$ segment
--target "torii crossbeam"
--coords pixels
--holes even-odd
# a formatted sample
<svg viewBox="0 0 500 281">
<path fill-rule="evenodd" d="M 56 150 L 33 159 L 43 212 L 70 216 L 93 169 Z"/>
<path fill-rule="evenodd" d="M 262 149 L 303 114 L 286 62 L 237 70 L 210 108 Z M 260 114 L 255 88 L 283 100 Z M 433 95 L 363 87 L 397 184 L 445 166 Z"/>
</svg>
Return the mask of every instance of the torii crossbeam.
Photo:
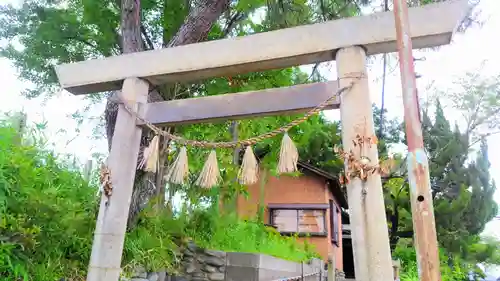
<svg viewBox="0 0 500 281">
<path fill-rule="evenodd" d="M 397 35 L 394 26 L 395 18 L 391 11 L 363 16 L 221 40 L 60 65 L 55 69 L 61 86 L 73 94 L 87 94 L 112 90 L 122 90 L 122 98 L 133 105 L 148 122 L 163 125 L 206 122 L 217 120 L 246 118 L 258 116 L 294 113 L 310 109 L 340 88 L 348 85 L 355 79 L 347 77 L 352 73 L 364 74 L 348 93 L 340 97 L 343 142 L 345 151 L 353 148 L 352 142 L 361 126 L 367 135 L 374 135 L 373 120 L 365 61 L 367 55 L 397 52 Z M 124 238 L 135 173 L 141 135 L 141 124 L 120 105 L 108 164 L 114 193 L 109 198 L 102 196 L 87 281 L 118 281 Z M 321 62 L 336 60 L 339 79 L 338 86 L 331 82 L 297 86 L 286 88 L 150 104 L 146 104 L 150 85 L 184 81 L 193 81 L 222 76 L 232 76 L 245 73 Z M 347 186 L 356 275 L 358 281 L 389 281 L 393 278 L 384 204 L 380 176 L 375 174 L 364 181 L 357 179 L 350 181 Z M 445 2 L 409 9 L 409 24 L 414 48 L 434 47 L 449 43 L 453 33 L 467 10 L 467 0 L 452 0 Z M 428 220 L 434 220 L 432 212 L 426 220 L 413 221 L 416 228 L 436 228 Z M 378 153 L 375 146 L 367 149 L 366 157 L 378 160 Z M 417 237 L 420 243 L 430 240 L 435 241 L 436 237 Z M 329 108 L 339 108 L 338 100 L 331 104 Z M 216 108 L 202 111 L 200 109 L 208 106 Z M 265 94 L 266 104 L 259 103 Z"/>
<path fill-rule="evenodd" d="M 396 33 L 394 27 L 394 17 L 390 11 L 365 16 L 355 17 L 315 24 L 283 29 L 246 36 L 205 42 L 170 48 L 148 51 L 60 65 L 56 69 L 57 75 L 62 87 L 74 94 L 85 94 L 122 89 L 123 82 L 126 78 L 135 77 L 147 80 L 155 85 L 170 82 L 193 81 L 216 77 L 229 76 L 258 71 L 282 68 L 334 60 L 336 50 L 352 46 L 364 46 L 367 55 L 396 52 Z M 433 47 L 449 43 L 458 21 L 464 12 L 463 1 L 452 1 L 437 5 L 433 4 L 410 9 L 409 14 L 413 46 L 415 48 Z"/>
</svg>

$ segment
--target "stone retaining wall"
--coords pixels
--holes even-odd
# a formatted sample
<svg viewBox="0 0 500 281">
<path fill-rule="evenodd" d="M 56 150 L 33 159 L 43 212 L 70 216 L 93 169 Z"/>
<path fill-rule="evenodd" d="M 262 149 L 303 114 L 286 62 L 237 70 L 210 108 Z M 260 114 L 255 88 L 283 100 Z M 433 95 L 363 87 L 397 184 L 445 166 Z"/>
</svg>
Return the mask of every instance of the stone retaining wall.
<svg viewBox="0 0 500 281">
<path fill-rule="evenodd" d="M 226 252 L 202 249 L 191 243 L 186 248 L 183 252 L 181 277 L 168 276 L 163 272 L 156 272 L 148 273 L 140 269 L 136 271 L 130 281 L 258 281 L 270 281 L 278 279 L 301 276 L 303 273 L 305 281 L 321 281 L 326 280 L 327 275 L 325 270 L 323 261 L 315 259 L 307 263 L 296 263 L 261 254 L 239 253 Z"/>
<path fill-rule="evenodd" d="M 183 253 L 183 259 L 182 263 L 183 267 L 182 273 L 186 281 L 224 281 L 226 268 L 227 253 L 220 251 L 208 250 L 199 248 L 190 242 Z"/>
</svg>

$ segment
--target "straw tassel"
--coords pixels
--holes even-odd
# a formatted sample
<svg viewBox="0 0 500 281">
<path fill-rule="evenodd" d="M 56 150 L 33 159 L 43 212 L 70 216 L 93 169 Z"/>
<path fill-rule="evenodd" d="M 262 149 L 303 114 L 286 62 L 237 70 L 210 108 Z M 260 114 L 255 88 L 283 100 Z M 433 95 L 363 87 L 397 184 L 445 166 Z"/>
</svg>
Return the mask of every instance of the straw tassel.
<svg viewBox="0 0 500 281">
<path fill-rule="evenodd" d="M 165 177 L 166 181 L 171 183 L 183 185 L 185 181 L 188 176 L 189 172 L 187 152 L 186 147 L 181 147 L 176 159 L 169 168 L 167 172 Z"/>
<path fill-rule="evenodd" d="M 159 138 L 156 134 L 151 141 L 148 147 L 144 149 L 143 158 L 139 165 L 139 168 L 142 169 L 147 172 L 151 172 L 155 173 L 157 170 L 159 158 Z"/>
<path fill-rule="evenodd" d="M 258 163 L 251 146 L 249 144 L 246 148 L 238 175 L 239 183 L 245 185 L 250 185 L 256 183 L 258 179 Z"/>
<path fill-rule="evenodd" d="M 289 173 L 297 171 L 298 151 L 293 141 L 289 136 L 287 132 L 285 132 L 284 136 L 281 143 L 280 156 L 279 154 L 278 173 Z"/>
<path fill-rule="evenodd" d="M 217 185 L 218 182 L 220 178 L 220 172 L 218 166 L 216 154 L 216 150 L 212 150 L 209 155 L 195 184 L 203 188 L 210 188 L 216 185 Z"/>
</svg>

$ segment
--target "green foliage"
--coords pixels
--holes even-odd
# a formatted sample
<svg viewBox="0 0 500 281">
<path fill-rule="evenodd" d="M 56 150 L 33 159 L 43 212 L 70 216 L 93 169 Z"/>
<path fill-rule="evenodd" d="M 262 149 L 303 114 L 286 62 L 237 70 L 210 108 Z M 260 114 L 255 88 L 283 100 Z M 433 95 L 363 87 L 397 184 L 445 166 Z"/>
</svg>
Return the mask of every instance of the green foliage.
<svg viewBox="0 0 500 281">
<path fill-rule="evenodd" d="M 231 251 L 257 253 L 263 253 L 278 257 L 286 257 L 286 259 L 294 261 L 305 261 L 315 257 L 320 257 L 316 253 L 313 245 L 306 243 L 298 243 L 295 236 L 287 237 L 282 236 L 272 228 L 267 227 L 255 220 L 242 221 L 238 219 L 233 215 L 225 215 L 221 218 L 216 207 L 206 212 L 199 213 L 198 218 L 192 226 L 195 231 L 190 235 L 200 246 L 211 249 L 218 249 L 226 251 Z"/>
<path fill-rule="evenodd" d="M 375 105 L 372 106 L 373 111 L 373 115 L 376 135 L 379 141 L 377 144 L 380 158 L 385 158 L 388 156 L 388 152 L 392 145 L 401 143 L 403 139 L 404 133 L 400 121 L 397 119 L 391 119 L 387 117 L 387 109 L 382 110 Z"/>
<path fill-rule="evenodd" d="M 0 280 L 22 280 L 53 281 L 63 277 L 73 280 L 83 280 L 88 265 L 97 210 L 96 186 L 90 186 L 72 166 L 61 161 L 56 155 L 35 145 L 20 144 L 15 130 L 6 122 L 1 122 L 0 128 Z M 219 215 L 215 208 L 206 209 L 198 208 L 185 209 L 173 216 L 167 209 L 159 211 L 151 207 L 142 212 L 138 226 L 127 234 L 124 253 L 123 266 L 126 270 L 138 265 L 143 265 L 151 269 L 164 268 L 174 272 L 177 268 L 179 259 L 179 248 L 187 238 L 192 239 L 201 246 L 230 251 L 260 252 L 291 260 L 304 260 L 316 256 L 314 248 L 307 244 L 300 243 L 293 237 L 283 237 L 269 230 L 260 223 L 252 221 L 242 221 L 230 215 Z M 202 196 L 216 197 L 216 194 L 206 194 Z"/>
<path fill-rule="evenodd" d="M 89 251 L 88 246 L 96 208 L 92 190 L 74 173 L 67 169 L 50 154 L 33 146 L 29 148 L 9 145 L 10 149 L 16 151 L 13 157 L 0 151 L 0 181 L 0 206 L 7 215 L 2 222 L 0 265 L 9 268 L 10 277 L 40 271 L 40 280 L 53 280 L 51 276 L 44 276 L 47 263 L 53 274 L 78 275 L 84 268 Z M 487 221 L 497 211 L 490 200 L 495 187 L 489 178 L 485 145 L 473 165 L 465 163 L 470 145 L 498 129 L 498 95 L 497 84 L 482 84 L 476 87 L 468 81 L 463 88 L 471 94 L 463 98 L 460 92 L 452 100 L 459 103 L 454 106 L 466 113 L 477 112 L 468 122 L 472 138 L 451 127 L 439 106 L 434 123 L 423 113 L 426 147 L 431 159 L 431 182 L 433 186 L 436 205 L 436 217 L 441 245 L 451 252 L 467 257 L 485 260 L 492 248 L 475 240 Z M 53 67 L 57 64 L 113 55 L 120 53 L 120 9 L 117 1 L 101 0 L 67 1 L 25 0 L 18 6 L 0 5 L 0 38 L 10 43 L 0 50 L 1 55 L 11 60 L 18 69 L 22 79 L 32 82 L 36 88 L 25 91 L 28 97 L 55 92 L 56 79 Z M 147 263 L 151 267 L 174 267 L 176 260 L 176 237 L 189 233 L 200 244 L 227 249 L 245 249 L 285 255 L 294 260 L 309 255 L 308 248 L 295 257 L 286 249 L 296 247 L 292 239 L 288 240 L 267 232 L 263 226 L 253 222 L 243 222 L 228 218 L 220 218 L 205 228 L 199 229 L 194 226 L 204 221 L 195 216 L 179 215 L 150 216 L 144 211 L 140 225 L 128 235 L 124 260 L 126 264 Z M 304 1 L 260 0 L 233 1 L 221 20 L 213 24 L 207 39 L 212 40 L 228 36 L 241 36 L 251 33 L 351 16 L 359 13 L 361 7 L 349 0 Z M 332 151 L 333 145 L 340 142 L 339 124 L 327 122 L 317 115 L 290 132 L 300 150 L 302 160 L 336 174 L 343 165 Z M 198 85 L 183 85 L 184 93 L 174 93 L 184 98 L 200 95 L 210 95 L 291 85 L 310 81 L 310 76 L 294 68 L 238 76 L 234 78 L 244 81 L 236 87 L 230 87 L 225 79 L 213 79 Z M 155 48 L 165 47 L 183 23 L 195 3 L 178 0 L 164 1 L 146 0 L 141 2 L 142 23 Z M 220 149 L 218 156 L 222 168 L 223 180 L 220 186 L 210 191 L 200 191 L 189 186 L 171 188 L 174 194 L 183 191 L 191 212 L 202 203 L 216 203 L 220 194 L 229 197 L 245 192 L 244 188 L 235 183 L 236 167 L 228 164 L 232 161 L 232 151 Z M 397 241 L 399 231 L 411 230 L 409 196 L 403 180 L 393 179 L 384 184 L 392 237 Z M 175 132 L 187 138 L 217 141 L 231 139 L 228 123 L 177 127 Z M 375 109 L 375 120 L 379 134 L 381 156 L 386 157 L 388 145 L 399 143 L 401 128 L 395 120 L 380 120 L 380 113 Z M 292 120 L 293 116 L 241 121 L 240 126 L 240 139 L 256 135 L 276 128 Z M 272 138 L 261 145 L 273 148 L 263 161 L 264 167 L 275 167 L 280 138 Z M 190 152 L 190 171 L 199 171 L 207 152 L 195 150 Z M 248 244 L 238 244 L 239 238 L 248 233 L 256 238 L 265 237 L 264 241 L 244 239 Z M 252 16 L 266 10 L 262 23 L 253 20 Z M 84 229 L 77 235 L 66 229 L 73 229 L 73 223 Z M 77 261 L 71 260 L 73 252 L 84 252 Z M 49 249 L 48 262 L 41 257 L 45 249 Z M 61 245 L 54 243 L 53 236 L 63 241 Z M 48 214 L 53 215 L 61 220 L 48 220 Z M 38 172 L 38 165 L 51 171 Z M 82 244 L 76 250 L 72 248 L 77 242 Z M 24 239 L 17 241 L 17 233 Z M 62 234 L 74 235 L 70 239 Z M 66 219 L 75 215 L 75 220 Z M 11 233 L 4 239 L 4 233 Z M 229 229 L 238 231 L 227 233 Z"/>
<path fill-rule="evenodd" d="M 500 242 L 497 238 L 489 237 L 481 237 L 480 239 L 476 238 L 471 244 L 468 248 L 468 253 L 467 260 L 474 262 L 480 262 L 485 264 L 496 265 L 500 264 Z"/>
<path fill-rule="evenodd" d="M 451 255 L 445 259 L 452 263 L 452 258 L 460 258 L 465 262 L 477 263 L 483 260 L 471 253 L 471 249 L 479 240 L 479 234 L 484 230 L 485 224 L 498 213 L 497 204 L 492 197 L 496 189 L 489 173 L 488 148 L 483 140 L 475 157 L 471 153 L 471 135 L 470 131 L 461 132 L 457 126 L 451 126 L 445 115 L 441 104 L 438 99 L 435 104 L 434 119 L 430 118 L 427 108 L 422 114 L 422 127 L 424 139 L 424 145 L 429 158 L 430 168 L 430 178 L 439 244 Z M 411 209 L 409 202 L 408 183 L 404 180 L 406 171 L 402 169 L 402 178 L 392 178 L 384 183 L 384 188 L 390 231 L 391 246 L 395 246 L 400 237 L 412 237 L 407 235 L 412 232 Z M 491 254 L 488 259 L 492 262 L 496 262 Z M 493 118 L 483 118 L 483 120 L 493 120 Z M 405 167 L 404 161 L 400 166 Z M 473 93 L 463 95 L 475 95 Z M 389 144 L 394 142 L 390 139 Z M 390 135 L 398 134 L 395 132 Z"/>
<path fill-rule="evenodd" d="M 116 1 L 70 1 L 61 6 L 61 1 L 26 0 L 19 6 L 2 5 L 0 12 L 0 22 L 6 26 L 0 33 L 0 37 L 11 43 L 1 50 L 1 55 L 13 61 L 20 72 L 20 77 L 35 84 L 35 89 L 25 93 L 30 97 L 53 92 L 56 81 L 52 66 L 56 64 L 112 55 L 120 52 L 118 27 L 120 19 L 119 8 Z M 349 1 L 322 1 L 320 5 L 309 7 L 305 0 L 292 3 L 261 1 L 237 1 L 232 3 L 223 20 L 214 24 L 208 36 L 209 40 L 230 36 L 266 31 L 280 27 L 300 24 L 353 14 L 358 9 Z M 146 263 L 152 267 L 172 268 L 175 263 L 175 248 L 172 238 L 189 230 L 179 220 L 188 220 L 185 214 L 176 219 L 168 215 L 150 217 L 144 212 L 139 226 L 130 233 L 126 241 L 125 264 Z M 301 254 L 292 238 L 283 238 L 266 232 L 262 225 L 254 222 L 242 222 L 229 218 L 226 226 L 214 229 L 213 247 L 245 249 L 249 251 L 262 251 L 284 257 L 294 249 L 297 256 Z M 169 41 L 184 21 L 192 2 L 175 1 L 141 1 L 142 22 L 149 37 L 156 47 L 167 46 Z M 198 86 L 187 85 L 187 96 L 220 94 L 229 92 L 285 86 L 307 82 L 309 77 L 295 68 L 243 75 L 235 78 L 245 80 L 237 88 L 229 86 L 226 79 L 213 79 Z M 172 187 L 172 195 L 183 191 L 191 209 L 200 204 L 215 202 L 221 192 L 231 198 L 238 192 L 244 192 L 244 188 L 234 182 L 236 171 L 234 166 L 226 165 L 232 161 L 231 151 L 220 150 L 218 154 L 223 176 L 222 186 L 209 191 L 200 191 L 189 185 L 181 187 Z M 176 128 L 176 132 L 187 138 L 218 141 L 230 139 L 228 124 L 198 125 Z M 290 121 L 293 116 L 246 121 L 240 125 L 241 138 L 249 137 L 278 127 Z M 295 140 L 299 145 L 308 143 L 308 132 L 325 132 L 322 119 L 314 118 L 297 129 L 299 137 Z M 223 244 L 224 231 L 233 228 L 241 232 L 231 232 L 234 241 L 248 232 L 257 236 L 268 237 L 257 244 Z M 268 13 L 263 24 L 256 24 L 249 19 L 256 10 L 267 6 L 281 8 L 281 13 Z M 199 171 L 206 156 L 205 151 L 190 151 L 190 164 L 190 171 Z M 270 168 L 276 160 L 280 139 L 276 138 L 263 143 L 275 148 L 264 161 Z M 193 236 L 206 237 L 204 233 L 194 231 Z M 241 239 L 247 243 L 256 243 L 247 239 Z M 197 242 L 204 243 L 202 238 L 196 238 Z M 322 157 L 330 157 L 327 150 Z M 304 137 L 299 136 L 301 132 L 307 132 Z M 326 148 L 332 141 L 322 144 Z M 310 145 L 309 150 L 318 149 Z M 286 8 L 289 3 L 294 9 Z M 234 21 L 232 26 L 225 24 Z M 300 258 L 292 255 L 292 259 Z"/>
<path fill-rule="evenodd" d="M 0 32 L 0 37 L 10 42 L 7 46 L 1 49 L 1 55 L 12 60 L 20 72 L 20 77 L 35 84 L 37 88 L 33 91 L 26 91 L 28 97 L 40 95 L 40 91 L 55 92 L 56 78 L 53 67 L 57 64 L 73 61 L 78 61 L 101 56 L 109 56 L 117 53 L 116 30 L 119 24 L 119 14 L 117 9 L 110 9 L 115 1 L 64 1 L 66 5 L 61 5 L 61 1 L 29 1 L 23 2 L 20 8 L 10 5 L 0 5 L 0 23 L 4 27 Z"/>
<path fill-rule="evenodd" d="M 321 115 L 311 117 L 306 121 L 290 130 L 290 134 L 299 149 L 301 160 L 323 167 L 328 171 L 337 173 L 342 165 L 333 152 L 333 145 L 340 142 L 338 123 L 327 122 Z M 307 81 L 308 76 L 298 68 L 284 69 L 241 75 L 233 79 L 235 85 L 231 86 L 226 79 L 215 79 L 205 83 L 199 91 L 200 95 L 224 94 L 231 92 L 248 91 L 289 86 Z M 231 131 L 231 122 L 220 122 L 216 123 L 190 125 L 176 127 L 176 133 L 188 139 L 219 141 L 227 141 L 232 140 Z M 234 181 L 238 171 L 238 166 L 233 164 L 233 151 L 229 149 L 217 149 L 218 162 L 221 168 L 222 178 L 220 189 L 227 201 L 237 195 L 245 192 L 245 188 Z M 295 115 L 291 116 L 282 116 L 243 120 L 238 121 L 238 139 L 245 139 L 269 132 L 289 123 L 302 115 Z M 254 146 L 254 152 L 263 149 L 270 149 L 269 153 L 262 159 L 261 165 L 267 168 L 276 176 L 276 169 L 282 135 L 262 141 Z M 205 149 L 189 148 L 189 159 L 197 159 L 189 162 L 190 171 L 194 171 L 190 180 L 191 184 L 196 180 L 196 176 L 201 169 L 209 152 Z M 189 200 L 198 200 L 204 191 L 200 191 L 191 185 L 187 185 L 183 187 L 174 187 L 176 192 L 182 191 L 188 194 Z M 175 157 L 175 153 L 169 158 Z"/>
<path fill-rule="evenodd" d="M 496 187 L 489 174 L 489 163 L 486 143 L 482 142 L 474 160 L 470 162 L 470 133 L 461 133 L 455 125 L 454 129 L 446 119 L 441 104 L 437 102 L 433 121 L 426 112 L 422 113 L 423 123 L 424 143 L 430 159 L 430 172 L 439 244 L 442 246 L 440 258 L 443 280 L 463 280 L 471 271 L 477 279 L 484 275 L 477 263 L 492 264 L 498 264 L 498 253 L 500 249 L 499 240 L 480 238 L 479 234 L 483 231 L 485 224 L 497 214 L 497 205 L 492 196 Z M 392 178 L 384 184 L 386 202 L 391 233 L 391 245 L 400 242 L 394 253 L 403 260 L 403 272 L 400 280 L 419 280 L 417 270 L 415 251 L 411 244 L 402 247 L 407 240 L 399 240 L 398 235 L 412 229 L 411 213 L 407 183 L 401 178 Z"/>
<path fill-rule="evenodd" d="M 393 256 L 401 261 L 400 280 L 403 281 L 416 281 L 420 280 L 418 274 L 418 268 L 416 260 L 416 252 L 414 246 L 401 244 L 396 249 Z M 461 262 L 459 258 L 453 257 L 451 265 L 447 262 L 448 256 L 443 249 L 440 249 L 440 262 L 441 260 L 440 270 L 443 281 L 463 281 L 468 276 L 470 271 L 473 271 L 476 267 L 472 268 L 472 267 Z"/>
<path fill-rule="evenodd" d="M 34 146 L 18 145 L 15 130 L 3 123 L 0 126 L 0 218 L 0 276 L 5 280 L 13 280 L 30 277 L 42 281 L 52 281 L 61 276 L 72 277 L 81 276 L 86 269 L 89 256 L 96 209 L 94 193 L 95 189 L 89 187 L 79 174 L 71 171 L 66 164 L 59 162 L 54 154 Z"/>
<path fill-rule="evenodd" d="M 313 118 L 302 126 L 297 133 L 299 153 L 301 160 L 314 166 L 322 169 L 335 175 L 343 168 L 343 163 L 332 149 L 341 142 L 341 138 L 339 122 L 330 122 L 321 117 Z"/>
<path fill-rule="evenodd" d="M 445 117 L 441 104 L 437 100 L 434 122 L 431 122 L 425 111 L 423 115 L 424 121 L 424 139 L 426 147 L 429 152 L 431 180 L 436 216 L 436 221 L 440 242 L 448 251 L 461 254 L 465 259 L 467 252 L 467 248 L 471 241 L 483 231 L 486 223 L 492 219 L 498 212 L 497 205 L 493 198 L 496 187 L 489 174 L 488 148 L 484 140 L 473 162 L 468 161 L 470 148 L 469 132 L 461 133 L 456 126 L 453 130 Z"/>
<path fill-rule="evenodd" d="M 469 277 L 473 277 L 473 280 L 483 280 L 485 276 L 482 270 L 476 264 L 484 262 L 497 263 L 489 260 L 491 257 L 498 258 L 500 254 L 500 242 L 494 239 L 487 238 L 482 241 L 471 242 L 469 249 L 474 249 L 474 251 L 477 256 L 471 259 L 466 260 L 445 250 L 444 248 L 439 248 L 440 266 L 440 270 L 443 281 L 457 281 L 470 280 Z M 415 281 L 419 280 L 418 275 L 418 268 L 416 260 L 416 251 L 411 243 L 400 242 L 394 252 L 394 258 L 401 260 L 401 281 Z M 487 257 L 487 259 L 482 259 Z"/>
<path fill-rule="evenodd" d="M 257 221 L 244 221 L 231 214 L 221 214 L 216 204 L 208 208 L 200 208 L 190 209 L 184 208 L 172 216 L 169 210 L 165 209 L 159 211 L 150 207 L 141 212 L 139 224 L 128 234 L 125 245 L 125 270 L 138 265 L 146 266 L 147 270 L 158 270 L 164 267 L 171 272 L 177 271 L 180 260 L 180 249 L 187 240 L 192 240 L 199 246 L 204 248 L 235 252 L 262 253 L 294 261 L 304 261 L 318 256 L 313 246 L 307 243 L 298 242 L 296 237 L 285 237 Z"/>
<path fill-rule="evenodd" d="M 20 77 L 35 84 L 35 88 L 25 92 L 28 97 L 54 93 L 57 85 L 54 67 L 58 64 L 86 60 L 91 58 L 116 55 L 121 52 L 119 27 L 120 23 L 120 12 L 119 1 L 101 0 L 68 1 L 24 0 L 18 5 L 0 5 L 0 23 L 3 27 L 0 33 L 0 38 L 8 42 L 7 46 L 0 49 L 0 55 L 13 61 L 20 73 Z M 309 1 L 281 1 L 241 0 L 232 1 L 223 18 L 213 24 L 207 39 L 211 40 L 229 36 L 241 35 L 309 23 L 356 14 L 358 10 L 357 5 L 348 0 Z M 178 0 L 166 1 L 147 0 L 141 2 L 141 19 L 146 35 L 156 48 L 166 47 L 184 22 L 189 12 L 198 8 L 199 3 Z M 256 25 L 250 18 L 258 11 L 267 10 L 264 22 Z"/>
</svg>

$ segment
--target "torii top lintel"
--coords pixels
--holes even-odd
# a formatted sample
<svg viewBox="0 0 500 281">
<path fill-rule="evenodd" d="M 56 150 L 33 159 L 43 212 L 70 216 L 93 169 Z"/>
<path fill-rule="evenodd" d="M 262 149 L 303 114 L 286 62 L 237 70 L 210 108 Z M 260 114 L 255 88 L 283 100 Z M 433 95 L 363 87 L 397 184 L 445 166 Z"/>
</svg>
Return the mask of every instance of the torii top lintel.
<svg viewBox="0 0 500 281">
<path fill-rule="evenodd" d="M 86 94 L 121 89 L 123 80 L 129 77 L 137 77 L 147 79 L 153 84 L 160 84 L 177 81 L 192 81 L 214 77 L 229 76 L 246 73 L 328 61 L 334 59 L 334 51 L 346 47 L 360 45 L 365 47 L 368 55 L 393 52 L 397 51 L 395 24 L 393 13 L 389 11 L 363 16 L 354 17 L 245 36 L 162 49 L 128 54 L 61 65 L 56 67 L 56 72 L 61 85 L 65 89 L 74 94 Z M 449 43 L 456 28 L 468 10 L 468 0 L 452 0 L 409 9 L 409 16 L 413 47 L 418 48 L 434 47 Z"/>
</svg>

